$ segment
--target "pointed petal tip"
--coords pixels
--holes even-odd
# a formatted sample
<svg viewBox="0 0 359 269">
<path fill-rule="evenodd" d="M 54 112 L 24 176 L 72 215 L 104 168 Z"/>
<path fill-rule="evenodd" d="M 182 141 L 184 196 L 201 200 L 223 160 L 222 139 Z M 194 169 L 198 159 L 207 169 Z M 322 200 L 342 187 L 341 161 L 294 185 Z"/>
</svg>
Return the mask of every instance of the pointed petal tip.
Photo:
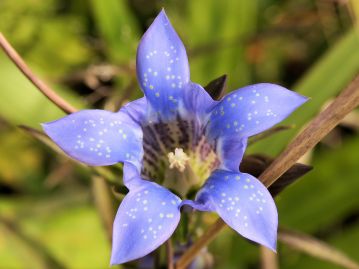
<svg viewBox="0 0 359 269">
<path fill-rule="evenodd" d="M 113 266 L 122 264 L 133 261 L 137 259 L 141 258 L 146 255 L 133 255 L 133 252 L 131 256 L 131 254 L 120 251 L 113 246 L 115 246 L 113 243 L 112 250 L 110 261 L 110 266 Z"/>
<path fill-rule="evenodd" d="M 45 129 L 49 124 L 49 122 L 44 122 L 46 123 L 40 123 L 41 127 Z"/>
<path fill-rule="evenodd" d="M 162 6 L 161 10 L 158 15 L 158 16 L 162 15 L 160 16 L 165 16 L 167 19 L 167 14 L 166 14 L 164 6 L 163 8 Z"/>
<path fill-rule="evenodd" d="M 269 237 L 263 238 L 263 237 L 261 238 L 249 236 L 239 232 L 235 229 L 234 229 L 238 234 L 251 241 L 272 251 L 272 252 L 277 253 L 277 240 L 276 236 L 272 238 L 267 238 Z M 227 222 L 226 223 L 230 226 Z"/>
<path fill-rule="evenodd" d="M 112 256 L 111 257 L 110 262 L 110 266 L 114 266 L 119 264 L 121 263 L 118 263 L 116 259 Z"/>
<path fill-rule="evenodd" d="M 243 232 L 238 231 L 235 227 L 231 226 L 229 222 L 228 222 L 222 218 L 226 223 L 229 226 L 236 232 L 240 235 L 249 240 L 255 243 L 267 248 L 272 251 L 272 252 L 277 253 L 277 239 L 276 235 L 271 238 L 270 237 L 272 236 L 260 237 L 256 237 L 258 236 L 253 237 L 253 236 L 248 234 L 244 234 Z"/>
<path fill-rule="evenodd" d="M 280 85 L 272 83 L 258 83 L 257 85 L 266 87 L 271 88 L 275 88 L 287 91 L 287 92 L 291 93 L 296 97 L 298 98 L 298 103 L 301 103 L 297 106 L 299 106 L 303 104 L 309 100 L 312 99 L 299 93 L 293 90 L 289 89 L 286 88 Z M 254 85 L 256 85 L 255 83 Z"/>
<path fill-rule="evenodd" d="M 277 241 L 275 237 L 274 240 L 272 242 L 264 243 L 259 243 L 263 246 L 267 248 L 276 254 L 277 254 Z"/>
<path fill-rule="evenodd" d="M 51 123 L 53 122 L 48 122 L 44 123 L 40 123 L 41 126 L 46 135 L 50 137 L 51 139 Z"/>
<path fill-rule="evenodd" d="M 110 266 L 113 266 L 122 264 L 130 261 L 134 259 L 126 259 L 123 257 L 116 257 L 116 255 L 112 251 L 110 262 Z"/>
<path fill-rule="evenodd" d="M 307 97 L 296 92 L 291 90 L 287 90 L 292 94 L 291 99 L 293 103 L 292 110 L 292 112 L 298 108 L 300 107 L 311 99 L 312 98 Z"/>
<path fill-rule="evenodd" d="M 40 123 L 41 128 L 45 131 L 46 134 L 47 123 Z"/>
<path fill-rule="evenodd" d="M 160 12 L 158 14 L 154 19 L 150 25 L 147 29 L 142 37 L 138 47 L 137 53 L 143 42 L 148 34 L 154 31 L 154 32 L 158 32 L 158 29 L 160 29 L 164 27 L 165 26 L 170 25 L 172 29 L 173 28 L 167 15 L 164 9 L 163 7 Z M 173 30 L 174 32 L 174 29 Z"/>
<path fill-rule="evenodd" d="M 40 124 L 46 134 L 51 138 L 51 134 L 54 130 L 54 127 L 56 127 L 56 122 L 59 122 L 62 118 L 55 120 L 49 122 L 41 123 Z M 63 117 L 65 118 L 68 116 Z"/>
<path fill-rule="evenodd" d="M 293 93 L 295 93 L 300 100 L 300 104 L 299 106 L 309 101 L 310 99 L 311 101 L 311 98 L 300 94 L 296 92 L 293 91 Z"/>
<path fill-rule="evenodd" d="M 156 17 L 150 27 L 151 29 L 151 26 L 156 24 L 157 22 L 160 23 L 164 23 L 164 25 L 166 25 L 171 22 L 170 21 L 166 13 L 164 8 L 163 7 Z"/>
</svg>

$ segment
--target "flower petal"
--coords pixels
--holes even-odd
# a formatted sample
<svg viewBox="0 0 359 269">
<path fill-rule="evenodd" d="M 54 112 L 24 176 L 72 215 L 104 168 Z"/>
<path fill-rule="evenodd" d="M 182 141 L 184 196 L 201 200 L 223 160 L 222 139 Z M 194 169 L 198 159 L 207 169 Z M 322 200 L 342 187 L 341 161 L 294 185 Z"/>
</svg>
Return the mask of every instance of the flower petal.
<svg viewBox="0 0 359 269">
<path fill-rule="evenodd" d="M 189 81 L 189 67 L 186 52 L 183 44 L 179 37 L 173 28 L 163 9 L 143 36 L 137 51 L 137 75 L 140 85 L 155 113 L 159 113 L 165 120 L 174 116 L 178 107 L 178 102 L 182 97 L 182 90 Z"/>
<path fill-rule="evenodd" d="M 245 87 L 237 90 L 225 96 L 219 104 L 214 108 L 210 117 L 210 123 L 208 133 L 210 137 L 215 138 L 222 136 L 227 136 L 248 137 L 259 133 L 271 127 L 284 119 L 298 107 L 308 100 L 307 98 L 286 89 L 278 85 L 266 83 L 262 83 Z"/>
<path fill-rule="evenodd" d="M 111 264 L 120 264 L 145 256 L 154 250 L 166 241 L 172 234 L 179 223 L 180 217 L 179 205 L 181 201 L 177 196 L 173 194 L 168 190 L 152 182 L 138 179 L 141 181 L 135 188 L 131 188 L 129 193 L 126 195 L 119 208 L 115 219 L 113 231 L 113 242 Z"/>
<path fill-rule="evenodd" d="M 220 160 L 220 169 L 229 170 L 235 172 L 239 172 L 239 167 L 245 151 L 247 144 L 247 138 L 240 138 L 234 137 L 225 136 L 217 138 L 216 149 L 216 153 Z"/>
<path fill-rule="evenodd" d="M 276 243 L 278 220 L 277 210 L 272 197 L 265 186 L 261 182 L 251 175 L 243 173 L 238 173 L 221 170 L 215 170 L 197 195 L 195 205 L 187 202 L 182 202 L 200 210 L 204 209 L 216 211 L 227 224 L 243 236 L 249 239 L 265 246 L 275 251 L 276 247 Z"/>
<path fill-rule="evenodd" d="M 192 118 L 195 116 L 199 118 L 204 124 L 213 107 L 219 102 L 212 99 L 212 98 L 202 86 L 198 84 L 190 82 L 185 89 L 183 95 L 183 106 L 181 106 L 180 112 L 185 118 L 188 117 Z"/>
<path fill-rule="evenodd" d="M 133 163 L 134 165 L 139 166 L 143 154 L 142 143 L 142 131 L 139 125 L 132 121 L 129 116 L 122 112 L 114 113 L 102 110 L 82 110 L 82 111 L 71 114 L 61 119 L 48 123 L 43 124 L 43 127 L 48 136 L 64 151 L 73 158 L 86 164 L 98 166 L 114 164 L 121 161 L 128 161 Z"/>
<path fill-rule="evenodd" d="M 132 120 L 141 125 L 144 120 L 146 119 L 147 109 L 147 101 L 146 97 L 141 97 L 143 98 L 140 98 L 128 103 L 121 108 L 119 112 L 121 112 L 125 113 L 132 118 Z"/>
</svg>

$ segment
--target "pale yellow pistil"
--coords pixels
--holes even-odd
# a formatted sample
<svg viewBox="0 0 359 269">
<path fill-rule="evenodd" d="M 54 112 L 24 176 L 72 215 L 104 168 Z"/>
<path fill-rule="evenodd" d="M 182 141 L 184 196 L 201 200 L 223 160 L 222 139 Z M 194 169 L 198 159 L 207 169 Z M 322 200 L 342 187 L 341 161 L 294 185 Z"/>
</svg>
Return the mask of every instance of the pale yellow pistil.
<svg viewBox="0 0 359 269">
<path fill-rule="evenodd" d="M 185 169 L 186 164 L 189 159 L 189 158 L 182 148 L 175 148 L 174 154 L 173 152 L 168 153 L 168 157 L 170 165 L 170 169 L 176 168 L 181 172 L 183 172 Z"/>
</svg>

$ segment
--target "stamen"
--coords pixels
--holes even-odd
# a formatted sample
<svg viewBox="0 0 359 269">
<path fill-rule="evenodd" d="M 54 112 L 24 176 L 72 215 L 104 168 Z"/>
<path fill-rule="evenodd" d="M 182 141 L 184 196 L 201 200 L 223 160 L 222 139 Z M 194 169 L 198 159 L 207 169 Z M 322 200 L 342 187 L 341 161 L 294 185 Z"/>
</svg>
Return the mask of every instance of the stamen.
<svg viewBox="0 0 359 269">
<path fill-rule="evenodd" d="M 168 157 L 170 165 L 170 169 L 176 168 L 181 172 L 183 172 L 185 170 L 185 166 L 189 158 L 182 148 L 175 148 L 174 154 L 173 152 L 168 153 Z"/>
</svg>

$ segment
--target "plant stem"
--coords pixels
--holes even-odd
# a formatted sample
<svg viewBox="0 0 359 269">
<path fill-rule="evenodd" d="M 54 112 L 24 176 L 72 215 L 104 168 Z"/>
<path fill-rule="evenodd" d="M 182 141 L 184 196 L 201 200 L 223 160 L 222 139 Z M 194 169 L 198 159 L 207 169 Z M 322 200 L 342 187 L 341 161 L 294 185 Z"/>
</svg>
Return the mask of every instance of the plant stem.
<svg viewBox="0 0 359 269">
<path fill-rule="evenodd" d="M 110 190 L 108 184 L 102 176 L 92 176 L 92 190 L 94 197 L 94 201 L 97 208 L 105 229 L 109 242 L 113 241 L 112 240 L 112 234 L 113 222 L 115 217 L 114 212 L 113 202 L 111 198 Z"/>
<path fill-rule="evenodd" d="M 282 228 L 279 228 L 278 235 L 278 240 L 287 245 L 287 246 L 323 260 L 330 262 L 348 269 L 359 269 L 359 264 L 344 253 L 339 250 L 316 238 L 310 236 L 303 233 Z"/>
<path fill-rule="evenodd" d="M 173 247 L 172 242 L 170 237 L 166 242 L 165 245 L 166 251 L 167 265 L 167 269 L 174 269 L 174 265 L 173 256 L 174 255 L 173 251 Z"/>
<path fill-rule="evenodd" d="M 77 111 L 77 109 L 75 108 L 62 98 L 53 90 L 48 86 L 33 73 L 24 61 L 7 40 L 0 31 L 0 46 L 10 59 L 19 69 L 29 80 L 33 85 L 53 103 L 62 110 L 66 113 L 69 114 Z"/>
<path fill-rule="evenodd" d="M 194 259 L 204 246 L 208 245 L 219 233 L 226 225 L 223 221 L 222 219 L 218 218 L 216 222 L 210 226 L 200 238 L 183 254 L 177 262 L 175 266 L 176 269 L 185 269 Z"/>
<path fill-rule="evenodd" d="M 307 126 L 287 147 L 273 162 L 259 177 L 263 184 L 267 187 L 271 185 L 292 166 L 296 163 L 298 159 L 311 149 L 338 124 L 345 116 L 359 105 L 359 74 L 356 77 L 327 108 L 316 116 Z M 200 251 L 204 247 L 212 241 L 226 225 L 221 219 L 218 219 L 179 259 L 176 264 L 176 269 L 183 269 L 190 264 Z"/>
<path fill-rule="evenodd" d="M 261 260 L 261 269 L 278 269 L 278 261 L 276 253 L 272 252 L 272 251 L 265 247 L 261 246 L 260 248 Z"/>
</svg>

